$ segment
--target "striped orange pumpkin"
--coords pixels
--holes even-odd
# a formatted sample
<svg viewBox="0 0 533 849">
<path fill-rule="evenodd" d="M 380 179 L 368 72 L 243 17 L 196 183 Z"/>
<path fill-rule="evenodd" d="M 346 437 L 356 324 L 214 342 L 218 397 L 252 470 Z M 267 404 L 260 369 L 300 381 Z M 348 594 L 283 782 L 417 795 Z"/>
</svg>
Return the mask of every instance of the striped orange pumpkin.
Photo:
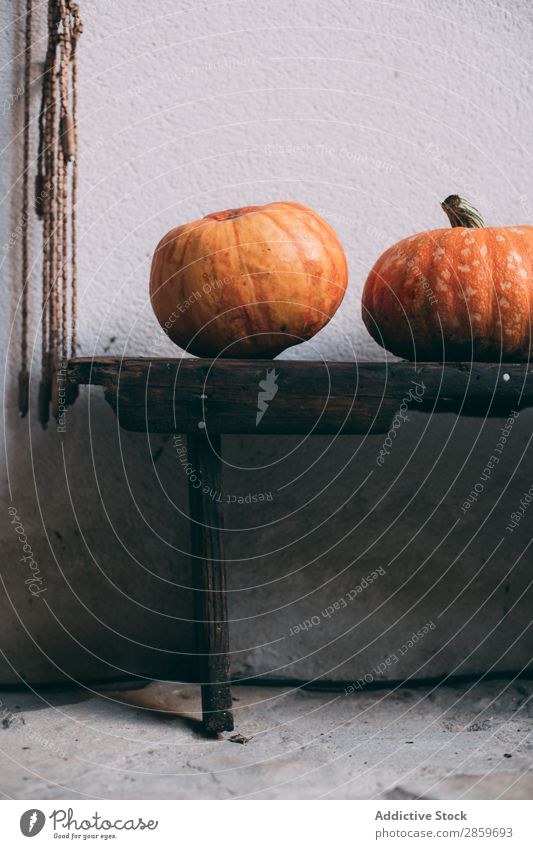
<svg viewBox="0 0 533 849">
<path fill-rule="evenodd" d="M 531 357 L 533 318 L 533 226 L 485 227 L 479 213 L 466 201 L 453 194 L 442 205 L 450 220 L 451 228 L 427 231 L 408 237 L 386 250 L 371 270 L 365 285 L 362 302 L 363 319 L 370 333 L 377 342 L 392 353 L 411 360 L 433 360 L 524 361 Z"/>
<path fill-rule="evenodd" d="M 273 357 L 288 347 L 313 337 L 331 318 L 342 301 L 347 284 L 347 264 L 343 249 L 332 227 L 308 207 L 289 202 L 279 202 L 261 206 L 251 206 L 214 213 L 188 224 L 174 228 L 159 243 L 153 257 L 150 281 L 150 293 L 153 309 L 163 329 L 174 342 L 189 352 L 201 356 L 252 357 Z"/>
</svg>

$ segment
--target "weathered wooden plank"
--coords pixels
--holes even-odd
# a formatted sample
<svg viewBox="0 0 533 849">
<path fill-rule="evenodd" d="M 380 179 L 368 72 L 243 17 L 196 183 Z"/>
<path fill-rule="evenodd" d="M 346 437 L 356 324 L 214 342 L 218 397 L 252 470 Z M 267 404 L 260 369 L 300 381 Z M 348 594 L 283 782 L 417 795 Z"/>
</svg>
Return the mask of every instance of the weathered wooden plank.
<svg viewBox="0 0 533 849">
<path fill-rule="evenodd" d="M 201 489 L 191 484 L 189 490 L 191 541 L 193 558 L 192 567 L 196 592 L 195 614 L 197 634 L 197 644 L 200 661 L 203 722 L 205 729 L 212 733 L 233 730 L 232 701 L 230 683 L 229 634 L 223 537 L 223 510 L 219 501 L 204 494 Z M 221 492 L 220 437 L 216 436 L 209 442 L 204 434 L 188 437 L 189 460 L 197 471 L 197 477 L 213 492 Z"/>
<path fill-rule="evenodd" d="M 205 427 L 209 433 L 284 433 L 288 434 L 373 433 L 387 431 L 397 409 L 404 400 L 415 409 L 433 412 L 451 412 L 470 415 L 504 415 L 510 410 L 533 406 L 533 367 L 526 364 L 458 363 L 311 362 L 301 361 L 228 360 L 123 358 L 79 358 L 69 363 L 69 379 L 74 383 L 103 384 L 108 400 L 116 410 L 123 428 L 140 431 L 197 433 Z"/>
</svg>

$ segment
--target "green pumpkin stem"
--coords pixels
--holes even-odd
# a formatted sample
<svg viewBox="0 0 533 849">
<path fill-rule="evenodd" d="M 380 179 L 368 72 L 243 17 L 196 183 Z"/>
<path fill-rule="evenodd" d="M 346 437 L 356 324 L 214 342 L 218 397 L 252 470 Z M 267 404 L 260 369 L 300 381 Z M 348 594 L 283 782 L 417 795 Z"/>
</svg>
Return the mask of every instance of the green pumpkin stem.
<svg viewBox="0 0 533 849">
<path fill-rule="evenodd" d="M 486 225 L 477 209 L 464 199 L 457 195 L 449 195 L 440 205 L 448 217 L 451 227 L 482 228 Z"/>
</svg>

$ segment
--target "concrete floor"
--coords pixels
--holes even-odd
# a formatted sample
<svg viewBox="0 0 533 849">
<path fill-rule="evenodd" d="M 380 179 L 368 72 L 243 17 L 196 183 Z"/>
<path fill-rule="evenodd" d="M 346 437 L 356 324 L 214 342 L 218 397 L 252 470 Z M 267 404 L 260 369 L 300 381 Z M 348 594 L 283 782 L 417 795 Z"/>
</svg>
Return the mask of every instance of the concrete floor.
<svg viewBox="0 0 533 849">
<path fill-rule="evenodd" d="M 0 693 L 0 789 L 4 797 L 20 799 L 86 798 L 273 799 L 342 798 L 533 798 L 533 680 L 501 681 L 397 690 L 384 689 L 350 694 L 275 687 L 234 687 L 235 731 L 250 739 L 245 743 L 231 741 L 229 732 L 216 740 L 204 738 L 198 722 L 199 688 L 160 682 L 130 690 L 128 684 L 98 690 L 49 690 L 38 695 L 26 690 Z"/>
</svg>

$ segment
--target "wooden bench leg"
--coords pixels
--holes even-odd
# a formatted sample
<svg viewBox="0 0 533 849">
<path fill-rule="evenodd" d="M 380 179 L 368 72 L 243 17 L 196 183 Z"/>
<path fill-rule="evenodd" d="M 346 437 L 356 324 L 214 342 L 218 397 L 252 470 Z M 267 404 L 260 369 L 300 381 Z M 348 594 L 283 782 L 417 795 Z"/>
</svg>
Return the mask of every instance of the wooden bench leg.
<svg viewBox="0 0 533 849">
<path fill-rule="evenodd" d="M 205 729 L 213 734 L 234 729 L 230 680 L 229 635 L 223 538 L 223 516 L 221 484 L 220 436 L 207 438 L 204 433 L 188 437 L 188 459 L 194 471 L 189 478 L 189 497 L 191 522 L 192 566 L 195 583 L 197 643 L 200 658 L 203 724 Z"/>
</svg>

